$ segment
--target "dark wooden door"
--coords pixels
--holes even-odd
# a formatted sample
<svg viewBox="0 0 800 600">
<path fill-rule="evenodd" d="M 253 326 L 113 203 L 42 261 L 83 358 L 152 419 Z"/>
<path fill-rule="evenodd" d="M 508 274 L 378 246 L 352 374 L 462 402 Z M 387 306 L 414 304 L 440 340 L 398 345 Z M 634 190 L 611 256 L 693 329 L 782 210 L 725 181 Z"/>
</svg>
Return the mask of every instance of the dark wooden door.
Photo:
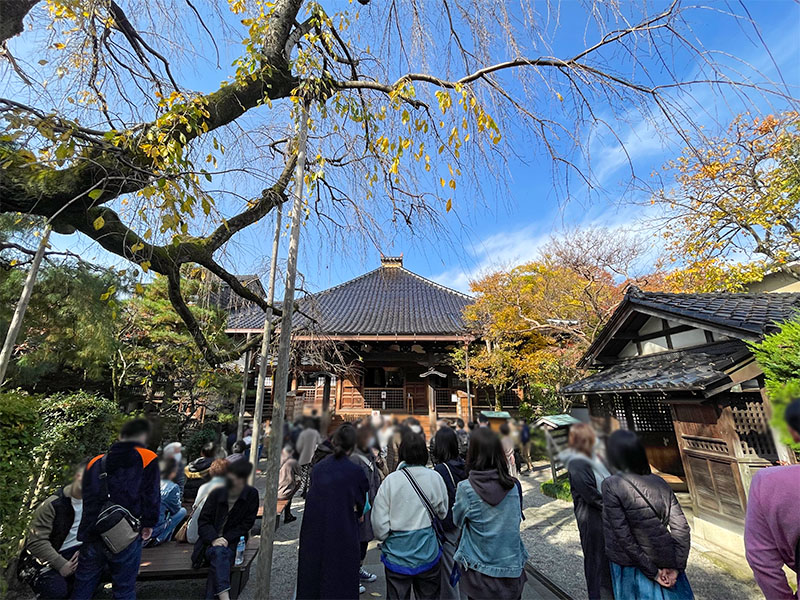
<svg viewBox="0 0 800 600">
<path fill-rule="evenodd" d="M 409 408 L 413 414 L 428 414 L 427 384 L 423 383 L 407 383 L 405 387 L 406 397 L 411 396 L 409 403 Z"/>
</svg>

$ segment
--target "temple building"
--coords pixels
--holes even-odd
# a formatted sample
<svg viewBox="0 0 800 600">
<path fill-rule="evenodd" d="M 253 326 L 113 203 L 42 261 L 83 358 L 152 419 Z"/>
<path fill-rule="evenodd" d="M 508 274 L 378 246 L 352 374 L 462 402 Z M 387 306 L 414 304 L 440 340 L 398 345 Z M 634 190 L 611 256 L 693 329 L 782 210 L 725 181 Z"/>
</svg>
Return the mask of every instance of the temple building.
<svg viewBox="0 0 800 600">
<path fill-rule="evenodd" d="M 328 409 L 336 420 L 362 417 L 376 411 L 398 417 L 413 416 L 432 429 L 437 418 L 460 416 L 468 421 L 479 409 L 494 408 L 493 396 L 484 390 L 471 389 L 468 377 L 461 379 L 455 373 L 450 360 L 452 351 L 476 341 L 463 318 L 463 309 L 473 301 L 470 296 L 431 281 L 404 268 L 402 257 L 383 257 L 380 267 L 327 290 L 299 298 L 293 320 L 294 355 L 291 386 L 307 408 Z M 230 314 L 227 332 L 234 336 L 258 335 L 263 329 L 264 312 L 252 306 Z M 520 393 L 514 390 L 502 399 L 504 410 L 519 408 Z M 251 364 L 251 372 L 254 377 L 256 369 Z"/>
<path fill-rule="evenodd" d="M 763 374 L 746 342 L 759 340 L 799 313 L 800 293 L 748 293 L 674 294 L 642 291 L 633 287 L 580 361 L 580 366 L 596 372 L 562 389 L 562 393 L 585 399 L 592 422 L 602 439 L 618 428 L 636 431 L 645 443 L 652 468 L 679 491 L 688 491 L 694 517 L 693 536 L 703 543 L 732 554 L 744 555 L 742 537 L 749 485 L 756 470 L 782 462 L 796 463 L 797 457 L 779 441 L 769 425 L 771 409 L 764 387 Z"/>
</svg>

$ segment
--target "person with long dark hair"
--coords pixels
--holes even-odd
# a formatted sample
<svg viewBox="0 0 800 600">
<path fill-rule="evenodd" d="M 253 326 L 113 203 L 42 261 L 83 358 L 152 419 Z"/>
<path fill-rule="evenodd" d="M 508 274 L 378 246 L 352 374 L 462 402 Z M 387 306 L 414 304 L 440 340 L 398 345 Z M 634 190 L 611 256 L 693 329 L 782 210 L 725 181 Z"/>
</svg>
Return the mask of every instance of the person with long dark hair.
<svg viewBox="0 0 800 600">
<path fill-rule="evenodd" d="M 408 599 L 413 589 L 416 600 L 431 600 L 440 598 L 441 581 L 439 572 L 442 550 L 436 531 L 439 520 L 444 518 L 448 512 L 447 489 L 441 477 L 432 470 L 427 468 L 428 454 L 424 438 L 410 430 L 405 430 L 399 448 L 399 463 L 396 471 L 388 475 L 379 488 L 372 511 L 371 520 L 375 538 L 382 541 L 381 558 L 384 565 L 387 584 L 387 596 L 389 600 Z"/>
<path fill-rule="evenodd" d="M 584 557 L 584 573 L 586 581 L 588 598 L 592 600 L 613 598 L 610 570 L 605 550 L 603 531 L 603 506 L 601 490 L 602 482 L 611 475 L 595 453 L 596 436 L 590 424 L 580 423 L 570 427 L 568 438 L 568 448 L 558 454 L 558 458 L 567 468 L 575 515 L 578 526 L 582 550 Z"/>
<path fill-rule="evenodd" d="M 607 445 L 608 460 L 616 473 L 602 482 L 604 534 L 606 553 L 609 558 L 614 595 L 616 599 L 645 600 L 687 600 L 694 597 L 685 573 L 690 546 L 690 531 L 688 523 L 673 491 L 663 479 L 652 473 L 644 446 L 635 433 L 627 430 L 617 430 L 610 436 Z"/>
<path fill-rule="evenodd" d="M 454 558 L 461 568 L 460 590 L 471 599 L 494 598 L 501 600 L 517 600 L 521 597 L 526 578 L 524 567 L 528 557 L 520 535 L 520 525 L 522 518 L 522 494 L 519 482 L 509 474 L 508 463 L 499 437 L 488 428 L 478 428 L 471 436 L 466 465 L 468 478 L 458 485 L 452 513 L 455 526 L 463 530 Z"/>
<path fill-rule="evenodd" d="M 440 599 L 445 600 L 461 598 L 458 582 L 451 584 L 450 577 L 454 564 L 454 557 L 461 531 L 453 524 L 452 509 L 455 499 L 457 485 L 466 478 L 465 462 L 461 457 L 459 451 L 459 439 L 456 431 L 449 427 L 443 427 L 437 431 L 433 439 L 432 450 L 432 461 L 434 465 L 434 469 L 442 478 L 447 489 L 448 497 L 448 513 L 442 522 L 445 538 L 442 550 L 442 567 L 440 571 L 441 583 Z"/>
<path fill-rule="evenodd" d="M 350 457 L 351 461 L 362 469 L 369 482 L 369 493 L 368 498 L 370 506 L 374 503 L 382 478 L 377 462 L 377 457 L 374 448 L 376 444 L 376 437 L 375 430 L 369 422 L 361 425 L 357 430 L 357 442 L 356 447 Z M 374 538 L 371 520 L 370 510 L 368 507 L 360 526 L 360 551 L 361 567 L 359 571 L 359 580 L 364 583 L 371 583 L 377 580 L 377 575 L 369 572 L 363 567 L 363 562 L 366 557 L 369 542 Z"/>
<path fill-rule="evenodd" d="M 348 459 L 356 446 L 356 429 L 346 422 L 338 428 L 332 439 L 333 452 L 314 466 L 312 470 L 300 535 L 297 580 L 297 599 L 332 599 L 353 600 L 358 598 L 360 587 L 359 581 L 360 547 L 359 521 L 362 517 L 370 484 L 361 468 Z"/>
</svg>

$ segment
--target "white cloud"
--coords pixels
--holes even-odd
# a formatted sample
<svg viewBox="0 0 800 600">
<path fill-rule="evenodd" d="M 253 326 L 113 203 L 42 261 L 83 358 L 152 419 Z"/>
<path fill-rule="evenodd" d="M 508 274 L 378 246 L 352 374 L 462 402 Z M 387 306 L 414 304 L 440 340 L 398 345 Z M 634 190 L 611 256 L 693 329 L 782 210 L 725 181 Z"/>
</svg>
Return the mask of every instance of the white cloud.
<svg viewBox="0 0 800 600">
<path fill-rule="evenodd" d="M 531 224 L 514 231 L 505 231 L 491 235 L 475 243 L 473 247 L 468 249 L 468 255 L 463 258 L 464 266 L 453 267 L 431 278 L 443 285 L 468 293 L 470 282 L 491 271 L 533 260 L 542 246 L 550 238 L 550 232 L 541 232 L 541 227 Z"/>
</svg>

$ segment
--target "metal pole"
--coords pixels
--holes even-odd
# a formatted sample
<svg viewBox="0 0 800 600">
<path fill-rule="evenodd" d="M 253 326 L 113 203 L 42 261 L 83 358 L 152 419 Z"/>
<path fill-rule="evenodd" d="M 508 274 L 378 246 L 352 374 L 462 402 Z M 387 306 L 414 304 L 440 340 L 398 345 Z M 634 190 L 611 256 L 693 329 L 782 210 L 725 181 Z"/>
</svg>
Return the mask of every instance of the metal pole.
<svg viewBox="0 0 800 600">
<path fill-rule="evenodd" d="M 276 374 L 273 379 L 273 405 L 271 430 L 279 435 L 270 435 L 266 469 L 266 487 L 263 503 L 263 513 L 259 553 L 257 557 L 256 580 L 257 596 L 265 598 L 270 598 L 271 573 L 275 528 L 274 517 L 277 504 L 277 489 L 280 466 L 281 442 L 288 383 L 292 317 L 294 300 L 299 238 L 303 208 L 304 171 L 306 159 L 306 146 L 308 130 L 308 102 L 304 100 L 301 105 L 297 151 L 297 159 L 291 231 L 288 252 L 285 288 L 279 339 Z"/>
<path fill-rule="evenodd" d="M 22 326 L 24 315 L 28 306 L 36 279 L 49 239 L 51 228 L 49 223 L 45 228 L 41 241 L 27 275 L 20 298 L 13 314 L 0 356 L 0 386 L 3 384 L 17 338 Z"/>
<path fill-rule="evenodd" d="M 251 475 L 251 485 L 255 480 L 258 458 L 258 441 L 261 436 L 263 424 L 263 411 L 265 392 L 266 373 L 269 365 L 269 350 L 271 345 L 273 312 L 272 307 L 275 295 L 275 285 L 282 219 L 282 206 L 278 205 L 277 210 L 275 232 L 273 241 L 267 299 L 269 306 L 265 314 L 265 318 L 262 341 L 259 358 L 259 366 L 253 427 L 253 443 L 251 444 L 250 461 L 253 466 L 253 471 Z M 275 430 L 270 433 L 275 436 Z"/>
<path fill-rule="evenodd" d="M 236 441 L 243 439 L 244 421 L 244 417 L 246 400 L 249 374 L 250 356 L 250 352 L 249 350 L 245 352 L 243 363 L 243 378 L 241 395 L 238 408 L 237 421 L 237 432 Z M 249 332 L 246 337 L 249 342 L 250 337 Z"/>
</svg>

